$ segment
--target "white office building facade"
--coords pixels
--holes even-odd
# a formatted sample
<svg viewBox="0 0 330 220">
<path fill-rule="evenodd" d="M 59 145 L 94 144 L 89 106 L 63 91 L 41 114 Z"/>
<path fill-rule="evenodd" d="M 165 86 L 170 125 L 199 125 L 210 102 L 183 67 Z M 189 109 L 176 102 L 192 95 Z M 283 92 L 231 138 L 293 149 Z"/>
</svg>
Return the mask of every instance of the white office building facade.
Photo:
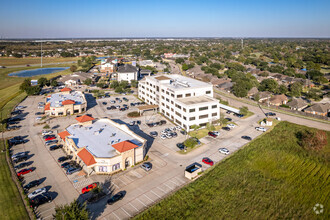
<svg viewBox="0 0 330 220">
<path fill-rule="evenodd" d="M 139 82 L 138 94 L 139 98 L 152 105 L 159 105 L 159 112 L 188 131 L 191 130 L 191 125 L 197 125 L 204 126 L 208 123 L 211 123 L 220 118 L 219 100 L 213 98 L 213 88 L 212 84 L 207 83 L 179 75 L 168 75 L 164 76 L 147 76 L 144 80 Z"/>
</svg>

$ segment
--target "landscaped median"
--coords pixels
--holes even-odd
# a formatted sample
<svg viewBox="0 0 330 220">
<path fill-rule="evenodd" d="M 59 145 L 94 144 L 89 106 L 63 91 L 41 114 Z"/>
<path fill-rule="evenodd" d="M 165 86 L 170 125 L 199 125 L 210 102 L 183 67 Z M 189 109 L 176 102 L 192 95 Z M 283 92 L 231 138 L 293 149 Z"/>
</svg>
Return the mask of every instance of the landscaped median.
<svg viewBox="0 0 330 220">
<path fill-rule="evenodd" d="M 218 164 L 196 180 L 154 206 L 137 216 L 136 219 L 276 219 L 280 218 L 293 219 L 328 219 L 330 203 L 329 197 L 330 191 L 329 179 L 330 175 L 329 163 L 330 151 L 330 132 L 321 131 L 287 122 L 281 122 L 269 132 L 254 140 L 229 157 Z M 324 208 L 320 212 L 320 205 L 316 204 L 321 204 Z M 315 213 L 314 206 L 319 212 Z"/>
</svg>

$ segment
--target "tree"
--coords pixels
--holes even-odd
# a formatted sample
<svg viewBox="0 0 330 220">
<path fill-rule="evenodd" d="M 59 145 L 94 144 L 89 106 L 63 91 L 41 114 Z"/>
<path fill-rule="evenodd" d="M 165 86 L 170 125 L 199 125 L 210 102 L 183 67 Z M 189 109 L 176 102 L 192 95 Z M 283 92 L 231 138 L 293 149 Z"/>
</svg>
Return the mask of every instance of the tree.
<svg viewBox="0 0 330 220">
<path fill-rule="evenodd" d="M 110 84 L 110 88 L 114 89 L 118 87 L 119 87 L 119 82 L 118 81 L 114 81 Z"/>
<path fill-rule="evenodd" d="M 124 88 L 123 89 L 127 88 L 129 84 L 128 81 L 121 81 L 120 83 L 120 87 Z"/>
<path fill-rule="evenodd" d="M 185 63 L 183 63 L 182 66 L 182 70 L 186 71 L 187 70 L 189 69 L 187 64 Z"/>
<path fill-rule="evenodd" d="M 258 89 L 260 90 L 258 91 L 265 91 L 276 92 L 277 86 L 278 88 L 278 84 L 276 80 L 272 79 L 264 79 L 261 83 Z"/>
<path fill-rule="evenodd" d="M 88 86 L 91 85 L 92 81 L 92 79 L 88 78 L 87 79 L 83 81 L 83 85 L 84 84 Z"/>
<path fill-rule="evenodd" d="M 181 64 L 185 62 L 186 61 L 182 58 L 178 58 L 176 59 L 175 60 L 175 61 L 178 65 L 178 63 Z"/>
<path fill-rule="evenodd" d="M 288 92 L 288 88 L 284 85 L 280 85 L 278 89 L 278 93 L 281 94 L 286 94 Z"/>
<path fill-rule="evenodd" d="M 223 114 L 220 115 L 220 120 L 219 118 L 218 123 L 221 123 L 219 124 L 223 126 L 228 123 L 228 119 L 225 118 Z"/>
<path fill-rule="evenodd" d="M 52 87 L 56 87 L 58 84 L 59 83 L 55 80 L 52 80 L 50 83 L 50 84 Z"/>
<path fill-rule="evenodd" d="M 260 100 L 260 96 L 259 93 L 256 93 L 253 98 L 254 100 L 258 102 Z"/>
<path fill-rule="evenodd" d="M 136 80 L 131 80 L 131 87 L 138 88 L 138 81 Z"/>
<path fill-rule="evenodd" d="M 69 204 L 57 206 L 55 208 L 55 214 L 53 214 L 53 218 L 57 220 L 82 220 L 88 220 L 89 218 L 89 211 L 87 210 L 86 203 L 81 204 L 76 200 L 75 200 Z"/>
<path fill-rule="evenodd" d="M 103 82 L 99 82 L 101 83 L 97 83 L 96 86 L 100 88 L 105 88 L 106 86 L 107 85 Z"/>
<path fill-rule="evenodd" d="M 215 126 L 211 123 L 207 123 L 206 125 L 206 129 L 209 131 L 214 131 L 215 130 Z"/>
<path fill-rule="evenodd" d="M 77 70 L 77 66 L 75 65 L 71 65 L 70 70 L 71 72 L 75 72 Z"/>
<path fill-rule="evenodd" d="M 30 86 L 31 88 L 31 78 L 26 78 L 28 79 L 25 79 L 22 83 L 19 88 L 20 88 L 21 91 L 26 91 Z"/>
<path fill-rule="evenodd" d="M 188 148 L 192 148 L 196 146 L 198 144 L 195 138 L 191 138 L 187 139 L 185 142 L 184 140 L 184 145 Z"/>
<path fill-rule="evenodd" d="M 41 87 L 46 86 L 44 85 L 49 84 L 49 81 L 46 79 L 48 78 L 42 77 L 38 79 L 38 85 Z"/>
<path fill-rule="evenodd" d="M 238 97 L 246 97 L 248 93 L 249 89 L 243 81 L 238 81 L 240 82 L 236 82 L 233 87 L 233 94 Z"/>
<path fill-rule="evenodd" d="M 296 97 L 300 97 L 301 95 L 302 90 L 303 88 L 301 83 L 300 82 L 296 82 L 290 85 L 290 91 L 292 96 Z"/>
<path fill-rule="evenodd" d="M 245 115 L 249 114 L 248 113 L 248 107 L 244 106 L 240 108 L 240 114 Z"/>
</svg>

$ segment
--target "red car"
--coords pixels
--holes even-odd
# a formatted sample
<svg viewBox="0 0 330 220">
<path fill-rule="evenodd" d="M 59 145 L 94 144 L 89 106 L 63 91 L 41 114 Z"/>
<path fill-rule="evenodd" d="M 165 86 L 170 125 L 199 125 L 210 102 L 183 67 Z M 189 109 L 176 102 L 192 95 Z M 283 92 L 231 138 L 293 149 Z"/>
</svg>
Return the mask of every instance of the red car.
<svg viewBox="0 0 330 220">
<path fill-rule="evenodd" d="M 53 140 L 57 138 L 53 136 L 49 137 L 48 137 L 44 140 L 46 141 Z"/>
<path fill-rule="evenodd" d="M 29 169 L 24 169 L 20 170 L 17 174 L 17 176 L 21 176 L 34 171 L 34 169 L 32 168 L 27 168 Z"/>
<path fill-rule="evenodd" d="M 208 135 L 213 137 L 216 138 L 218 136 L 216 134 L 212 132 L 208 132 Z"/>
<path fill-rule="evenodd" d="M 90 191 L 98 186 L 98 183 L 93 183 L 83 188 L 82 189 L 82 194 L 84 194 Z"/>
<path fill-rule="evenodd" d="M 203 163 L 204 161 L 204 163 L 209 165 L 212 166 L 213 166 L 214 162 L 210 159 L 206 157 L 205 156 L 202 160 Z"/>
</svg>

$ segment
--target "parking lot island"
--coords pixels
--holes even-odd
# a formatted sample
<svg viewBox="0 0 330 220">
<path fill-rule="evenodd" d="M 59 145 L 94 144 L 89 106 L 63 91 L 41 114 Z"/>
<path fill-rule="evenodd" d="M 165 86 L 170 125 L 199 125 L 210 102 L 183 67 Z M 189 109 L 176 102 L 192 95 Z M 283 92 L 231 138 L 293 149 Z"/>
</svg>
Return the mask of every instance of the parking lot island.
<svg viewBox="0 0 330 220">
<path fill-rule="evenodd" d="M 62 116 L 71 115 L 77 113 L 81 113 L 85 111 L 86 111 L 87 106 L 87 102 L 84 93 L 79 91 L 73 91 L 69 88 L 62 88 L 59 93 L 55 93 L 48 96 L 47 96 L 46 100 L 46 104 L 44 108 L 46 114 L 50 116 Z"/>
<path fill-rule="evenodd" d="M 138 163 L 143 161 L 145 154 L 145 150 L 146 140 L 133 132 L 124 124 L 119 124 L 107 118 L 95 119 L 86 115 L 84 115 L 75 119 L 79 122 L 77 124 L 73 124 L 68 127 L 62 132 L 58 134 L 63 141 L 64 145 L 63 148 L 68 155 L 71 155 L 73 160 L 77 162 L 88 175 L 95 174 L 109 174 L 124 170 Z"/>
</svg>

